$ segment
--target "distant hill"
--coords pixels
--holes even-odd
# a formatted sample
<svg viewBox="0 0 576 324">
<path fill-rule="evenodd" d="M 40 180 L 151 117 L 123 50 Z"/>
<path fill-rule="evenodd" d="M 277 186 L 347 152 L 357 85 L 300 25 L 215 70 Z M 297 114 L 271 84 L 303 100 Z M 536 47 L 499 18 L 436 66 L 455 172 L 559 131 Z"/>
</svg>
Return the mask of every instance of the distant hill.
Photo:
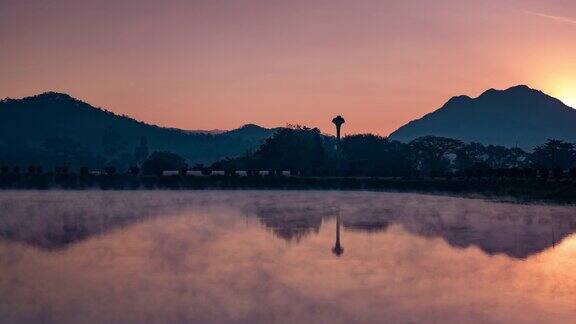
<svg viewBox="0 0 576 324">
<path fill-rule="evenodd" d="M 567 106 L 557 99 L 537 90 L 532 89 L 524 85 L 520 85 L 504 90 L 489 89 L 475 99 L 465 96 L 453 97 L 439 109 L 417 120 L 412 121 L 390 134 L 391 139 L 407 142 L 421 136 L 432 135 L 458 139 L 468 142 L 477 142 L 512 147 L 516 146 L 526 149 L 531 149 L 536 145 L 542 144 L 549 138 L 562 139 L 576 143 L 576 110 Z"/>
<path fill-rule="evenodd" d="M 181 131 L 192 134 L 219 134 L 227 132 L 227 130 L 214 129 L 212 130 L 181 130 Z M 181 129 L 176 129 L 179 130 Z"/>
<path fill-rule="evenodd" d="M 62 93 L 48 92 L 42 94 L 21 99 L 5 99 L 0 102 L 0 163 L 20 163 L 26 165 L 32 163 L 58 165 L 64 161 L 68 164 L 96 167 L 116 161 L 127 164 L 142 137 L 146 138 L 149 151 L 169 151 L 185 157 L 189 164 L 200 163 L 208 163 L 228 157 L 240 156 L 249 150 L 255 150 L 263 141 L 274 133 L 275 129 L 269 129 L 250 124 L 231 131 L 189 131 L 170 128 L 164 128 L 148 124 L 95 107 Z"/>
</svg>

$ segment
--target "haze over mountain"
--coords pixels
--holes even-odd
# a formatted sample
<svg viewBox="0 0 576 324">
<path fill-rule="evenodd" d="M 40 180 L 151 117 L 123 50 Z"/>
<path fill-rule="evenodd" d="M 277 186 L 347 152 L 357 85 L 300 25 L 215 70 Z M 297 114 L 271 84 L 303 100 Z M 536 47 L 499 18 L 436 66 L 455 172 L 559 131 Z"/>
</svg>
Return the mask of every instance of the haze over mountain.
<svg viewBox="0 0 576 324">
<path fill-rule="evenodd" d="M 63 163 L 80 166 L 100 167 L 113 161 L 123 166 L 130 164 L 135 149 L 140 143 L 142 137 L 146 139 L 149 152 L 158 151 L 169 151 L 185 157 L 189 164 L 210 162 L 243 154 L 258 147 L 264 140 L 272 135 L 275 130 L 249 124 L 231 131 L 190 131 L 160 127 L 148 124 L 95 107 L 62 93 L 49 92 L 21 99 L 5 99 L 0 102 L 0 162 L 12 164 L 25 164 L 58 165 Z"/>
<path fill-rule="evenodd" d="M 465 96 L 453 97 L 439 109 L 407 124 L 390 134 L 391 139 L 407 142 L 422 136 L 431 135 L 458 139 L 468 142 L 479 142 L 483 144 L 492 144 L 512 147 L 516 146 L 526 149 L 531 149 L 535 146 L 541 144 L 550 138 L 576 142 L 576 111 L 564 104 L 559 100 L 542 92 L 523 85 L 519 85 L 505 90 L 489 89 L 476 98 Z"/>
</svg>

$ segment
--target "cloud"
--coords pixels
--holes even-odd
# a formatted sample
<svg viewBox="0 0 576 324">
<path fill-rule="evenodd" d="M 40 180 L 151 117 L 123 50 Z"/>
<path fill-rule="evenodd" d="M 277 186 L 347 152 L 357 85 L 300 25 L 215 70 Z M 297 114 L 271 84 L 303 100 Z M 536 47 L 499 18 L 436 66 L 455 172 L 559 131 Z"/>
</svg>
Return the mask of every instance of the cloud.
<svg viewBox="0 0 576 324">
<path fill-rule="evenodd" d="M 560 22 L 572 24 L 576 25 L 576 19 L 571 18 L 567 17 L 553 15 L 547 14 L 531 11 L 523 10 L 522 12 L 525 14 L 539 17 L 557 21 Z"/>
</svg>

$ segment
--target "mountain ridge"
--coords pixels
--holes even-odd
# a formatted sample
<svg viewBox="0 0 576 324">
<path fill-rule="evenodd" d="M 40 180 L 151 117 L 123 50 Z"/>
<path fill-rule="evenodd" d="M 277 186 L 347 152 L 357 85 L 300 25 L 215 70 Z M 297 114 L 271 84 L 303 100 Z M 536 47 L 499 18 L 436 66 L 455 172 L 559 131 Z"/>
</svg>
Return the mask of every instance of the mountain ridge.
<svg viewBox="0 0 576 324">
<path fill-rule="evenodd" d="M 0 103 L 16 102 L 21 100 L 32 99 L 36 98 L 41 99 L 45 98 L 51 100 L 69 100 L 82 105 L 87 105 L 91 108 L 100 110 L 101 111 L 114 114 L 115 116 L 122 117 L 151 126 L 170 130 L 179 131 L 192 134 L 220 134 L 228 132 L 235 131 L 249 127 L 257 127 L 263 129 L 277 129 L 275 128 L 268 128 L 252 123 L 248 123 L 232 129 L 214 129 L 210 130 L 198 129 L 186 129 L 175 127 L 165 126 L 161 126 L 151 123 L 142 121 L 124 114 L 119 114 L 98 106 L 94 106 L 80 99 L 74 97 L 66 93 L 55 91 L 46 91 L 38 94 L 19 98 L 13 98 L 7 97 L 3 99 L 0 99 Z"/>
<path fill-rule="evenodd" d="M 208 163 L 228 157 L 238 156 L 255 149 L 275 132 L 276 128 L 269 129 L 252 124 L 245 125 L 240 128 L 219 133 L 195 132 L 174 128 L 162 127 L 137 120 L 129 116 L 116 114 L 105 109 L 93 106 L 68 94 L 51 91 L 19 99 L 6 98 L 0 101 L 0 159 L 12 164 L 18 164 L 20 160 L 30 163 L 43 163 L 51 159 L 54 165 L 62 162 L 54 161 L 59 155 L 72 155 L 79 159 L 76 164 L 88 164 L 86 160 L 108 160 L 98 164 L 106 164 L 113 160 L 124 159 L 123 167 L 130 162 L 126 156 L 131 154 L 142 138 L 146 138 L 150 151 L 170 151 L 183 156 L 190 164 L 201 163 Z M 88 165 L 94 167 L 102 165 Z"/>
<path fill-rule="evenodd" d="M 503 90 L 489 89 L 474 99 L 466 95 L 452 97 L 440 108 L 402 126 L 388 136 L 392 139 L 406 142 L 418 137 L 430 135 L 454 138 L 469 142 L 478 142 L 484 144 L 504 145 L 509 147 L 518 146 L 527 149 L 544 142 L 549 138 L 561 139 L 571 141 L 576 141 L 576 132 L 572 126 L 576 121 L 576 110 L 567 106 L 559 100 L 539 90 L 533 89 L 525 85 L 518 85 Z"/>
</svg>

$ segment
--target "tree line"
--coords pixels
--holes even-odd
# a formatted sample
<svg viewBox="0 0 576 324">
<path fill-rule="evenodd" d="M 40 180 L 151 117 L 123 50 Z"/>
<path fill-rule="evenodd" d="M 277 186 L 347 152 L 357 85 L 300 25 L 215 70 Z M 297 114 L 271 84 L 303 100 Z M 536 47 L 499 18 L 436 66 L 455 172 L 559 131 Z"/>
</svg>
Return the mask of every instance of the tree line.
<svg viewBox="0 0 576 324">
<path fill-rule="evenodd" d="M 328 175 L 400 177 L 417 176 L 527 176 L 559 176 L 570 173 L 576 176 L 576 144 L 554 139 L 550 139 L 528 152 L 521 149 L 475 143 L 466 143 L 455 139 L 432 136 L 424 136 L 407 143 L 398 142 L 385 137 L 371 134 L 359 134 L 346 136 L 339 143 L 335 138 L 322 135 L 319 129 L 300 126 L 291 126 L 278 131 L 255 152 L 241 157 L 221 161 L 212 166 L 234 169 L 268 169 L 297 170 L 305 175 L 317 176 Z"/>
<path fill-rule="evenodd" d="M 239 157 L 225 159 L 206 166 L 199 164 L 189 166 L 184 158 L 174 153 L 163 151 L 149 153 L 146 137 L 142 138 L 122 168 L 112 165 L 104 166 L 101 170 L 103 174 L 159 175 L 165 170 L 175 170 L 180 171 L 189 169 L 202 170 L 289 170 L 293 173 L 308 176 L 411 177 L 450 177 L 454 176 L 479 177 L 504 176 L 513 177 L 560 177 L 566 175 L 576 176 L 576 145 L 561 140 L 551 139 L 528 152 L 521 149 L 475 143 L 466 143 L 455 139 L 431 136 L 420 137 L 408 143 L 404 143 L 373 134 L 363 134 L 349 135 L 338 141 L 334 137 L 321 134 L 319 129 L 296 125 L 289 125 L 278 130 L 256 150 Z M 77 173 L 81 175 L 89 175 L 91 168 L 87 166 L 78 166 L 74 171 L 66 163 L 49 170 L 40 164 L 34 164 L 25 168 L 3 164 L 0 159 L 0 174 L 26 173 L 37 174 L 48 172 L 59 174 Z M 114 145 L 106 145 L 114 152 Z"/>
</svg>

